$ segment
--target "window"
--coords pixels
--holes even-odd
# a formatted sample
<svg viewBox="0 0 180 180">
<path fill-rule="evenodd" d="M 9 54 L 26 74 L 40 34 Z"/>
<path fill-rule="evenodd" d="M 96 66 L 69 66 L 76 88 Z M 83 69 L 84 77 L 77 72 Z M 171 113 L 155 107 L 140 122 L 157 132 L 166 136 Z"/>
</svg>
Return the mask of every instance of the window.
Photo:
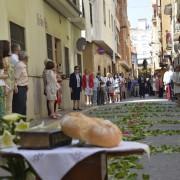
<svg viewBox="0 0 180 180">
<path fill-rule="evenodd" d="M 92 5 L 93 4 L 89 3 L 90 11 L 90 20 L 92 26 L 93 24 L 92 11 Z"/>
<path fill-rule="evenodd" d="M 104 68 L 104 76 L 105 78 L 107 73 L 106 72 L 106 68 Z"/>
<path fill-rule="evenodd" d="M 108 72 L 111 73 L 111 66 L 109 64 L 108 68 Z"/>
<path fill-rule="evenodd" d="M 84 1 L 82 0 L 82 16 L 85 17 L 85 16 L 84 3 Z"/>
<path fill-rule="evenodd" d="M 65 46 L 64 51 L 65 57 L 64 55 L 65 59 L 65 73 L 68 77 L 70 73 L 69 64 L 69 48 L 66 47 Z"/>
<path fill-rule="evenodd" d="M 46 34 L 47 46 L 47 54 L 49 59 L 53 60 L 53 51 L 52 40 L 52 36 L 48 34 Z"/>
<path fill-rule="evenodd" d="M 73 2 L 76 6 L 77 3 L 76 0 L 73 0 Z"/>
<path fill-rule="evenodd" d="M 98 72 L 101 72 L 101 68 L 99 64 L 98 67 Z"/>
<path fill-rule="evenodd" d="M 82 72 L 82 65 L 81 54 L 77 54 L 77 64 L 80 68 L 80 72 Z"/>
<path fill-rule="evenodd" d="M 25 31 L 24 27 L 22 27 L 12 22 L 10 22 L 10 32 L 11 40 L 11 44 L 15 43 L 20 44 L 22 50 L 25 50 L 26 49 L 25 42 Z"/>
<path fill-rule="evenodd" d="M 104 21 L 104 25 L 106 25 L 106 7 L 105 0 L 103 0 L 103 11 Z"/>
</svg>

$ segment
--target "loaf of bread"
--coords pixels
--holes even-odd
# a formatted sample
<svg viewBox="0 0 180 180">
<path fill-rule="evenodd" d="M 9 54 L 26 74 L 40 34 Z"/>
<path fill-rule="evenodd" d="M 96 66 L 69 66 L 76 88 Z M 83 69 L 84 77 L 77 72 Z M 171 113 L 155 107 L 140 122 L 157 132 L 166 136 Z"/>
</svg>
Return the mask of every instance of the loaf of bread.
<svg viewBox="0 0 180 180">
<path fill-rule="evenodd" d="M 122 134 L 118 127 L 110 121 L 99 118 L 97 118 L 89 117 L 81 113 L 77 112 L 75 113 L 70 113 L 64 116 L 61 121 L 62 131 L 67 135 L 73 138 L 78 139 L 84 141 L 89 144 L 95 145 L 103 147 L 114 147 L 118 145 L 122 139 Z"/>
</svg>

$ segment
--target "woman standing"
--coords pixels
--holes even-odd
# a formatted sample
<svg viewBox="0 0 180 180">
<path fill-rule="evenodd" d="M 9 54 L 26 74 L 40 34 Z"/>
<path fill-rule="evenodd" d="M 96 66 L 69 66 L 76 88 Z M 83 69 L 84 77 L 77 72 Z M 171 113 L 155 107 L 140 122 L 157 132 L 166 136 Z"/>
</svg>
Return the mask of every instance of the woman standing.
<svg viewBox="0 0 180 180">
<path fill-rule="evenodd" d="M 15 75 L 14 73 L 15 79 L 15 84 L 13 98 L 13 104 L 12 109 L 13 113 L 18 113 L 24 115 L 26 115 L 26 104 L 27 100 L 28 82 L 28 75 L 27 68 L 28 58 L 27 54 L 23 51 L 22 50 L 19 54 L 19 62 L 16 64 L 15 69 Z"/>
<path fill-rule="evenodd" d="M 80 74 L 80 70 L 79 66 L 75 66 L 74 69 L 74 71 L 70 76 L 69 86 L 71 90 L 71 100 L 73 100 L 73 110 L 81 110 L 80 107 L 80 96 L 82 84 L 82 78 Z"/>
<path fill-rule="evenodd" d="M 96 73 L 93 73 L 94 77 L 94 84 L 93 91 L 93 95 L 92 99 L 93 105 L 97 105 L 97 99 L 98 95 L 97 97 L 99 86 L 100 88 L 100 82 L 96 75 L 94 74 Z"/>
<path fill-rule="evenodd" d="M 5 108 L 5 103 L 6 89 L 6 85 L 5 81 L 8 77 L 7 73 L 6 75 L 5 72 L 5 67 L 4 58 L 9 56 L 9 42 L 7 41 L 2 40 L 1 42 L 0 40 L 0 117 L 1 117 L 6 113 Z"/>
<path fill-rule="evenodd" d="M 57 119 L 57 117 L 55 113 L 56 113 L 54 107 L 55 102 L 57 99 L 57 91 L 59 88 L 57 81 L 55 69 L 55 65 L 53 61 L 48 61 L 46 64 L 46 91 L 48 103 L 48 105 L 50 112 L 50 117 L 53 119 Z"/>
<path fill-rule="evenodd" d="M 92 100 L 93 91 L 94 83 L 94 79 L 93 74 L 89 72 L 90 71 L 86 69 L 84 72 L 84 74 L 82 78 L 82 87 L 85 92 L 85 99 L 86 105 L 91 105 L 92 103 L 91 99 Z"/>
</svg>

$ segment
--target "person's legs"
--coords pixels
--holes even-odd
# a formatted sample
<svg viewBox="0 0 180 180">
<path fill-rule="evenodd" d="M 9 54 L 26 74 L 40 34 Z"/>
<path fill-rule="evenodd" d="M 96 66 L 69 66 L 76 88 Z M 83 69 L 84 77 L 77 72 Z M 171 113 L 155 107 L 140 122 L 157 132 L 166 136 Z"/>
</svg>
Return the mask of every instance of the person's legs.
<svg viewBox="0 0 180 180">
<path fill-rule="evenodd" d="M 75 101 L 77 102 L 77 110 L 81 110 L 80 107 L 80 100 Z"/>
<path fill-rule="evenodd" d="M 6 97 L 6 113 L 8 114 L 12 113 L 12 105 L 13 95 L 13 91 L 10 91 Z"/>
<path fill-rule="evenodd" d="M 89 95 L 89 105 L 92 105 L 92 95 Z"/>
<path fill-rule="evenodd" d="M 0 116 L 1 118 L 4 114 L 5 116 L 5 104 L 4 97 L 5 93 L 4 95 L 5 91 L 4 93 L 4 87 L 2 86 L 0 86 Z"/>
<path fill-rule="evenodd" d="M 76 110 L 76 100 L 73 100 L 73 110 Z"/>
<path fill-rule="evenodd" d="M 85 95 L 85 105 L 88 105 L 88 97 L 89 96 Z M 86 92 L 85 91 L 85 93 L 86 93 Z"/>
<path fill-rule="evenodd" d="M 18 93 L 14 93 L 13 96 L 13 113 L 17 113 L 21 114 L 26 115 L 26 109 L 27 93 L 27 87 L 24 86 L 20 87 L 22 86 L 18 86 Z"/>
<path fill-rule="evenodd" d="M 92 101 L 94 105 L 97 104 L 97 91 L 95 90 L 94 89 L 92 98 L 93 100 Z"/>
<path fill-rule="evenodd" d="M 54 102 L 56 101 L 52 100 L 47 101 L 49 102 L 49 106 L 51 114 L 52 119 L 53 118 L 56 118 L 54 110 Z"/>
<path fill-rule="evenodd" d="M 47 99 L 46 103 L 48 114 L 49 117 L 51 114 L 49 106 L 49 101 Z"/>
<path fill-rule="evenodd" d="M 180 104 L 180 93 L 178 93 L 177 95 L 176 93 L 177 101 L 177 105 L 179 108 Z"/>
</svg>

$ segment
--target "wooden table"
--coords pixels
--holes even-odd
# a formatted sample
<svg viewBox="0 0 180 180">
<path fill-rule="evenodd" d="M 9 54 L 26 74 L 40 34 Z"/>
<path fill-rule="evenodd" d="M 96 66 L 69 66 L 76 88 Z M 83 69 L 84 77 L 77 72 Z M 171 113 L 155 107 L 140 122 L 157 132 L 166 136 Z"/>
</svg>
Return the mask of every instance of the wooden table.
<svg viewBox="0 0 180 180">
<path fill-rule="evenodd" d="M 143 155 L 144 151 L 143 149 L 137 149 L 135 150 L 130 150 L 126 151 L 109 153 L 105 152 L 99 152 L 88 157 L 81 161 L 72 168 L 62 179 L 63 180 L 106 180 L 108 179 L 107 164 L 107 158 L 110 157 L 121 156 L 125 156 L 135 154 Z M 13 153 L 5 153 L 0 152 L 0 156 L 5 157 L 5 158 L 8 157 L 23 158 L 21 155 Z M 37 180 L 41 180 L 41 177 L 40 179 L 36 173 L 37 177 Z"/>
</svg>

